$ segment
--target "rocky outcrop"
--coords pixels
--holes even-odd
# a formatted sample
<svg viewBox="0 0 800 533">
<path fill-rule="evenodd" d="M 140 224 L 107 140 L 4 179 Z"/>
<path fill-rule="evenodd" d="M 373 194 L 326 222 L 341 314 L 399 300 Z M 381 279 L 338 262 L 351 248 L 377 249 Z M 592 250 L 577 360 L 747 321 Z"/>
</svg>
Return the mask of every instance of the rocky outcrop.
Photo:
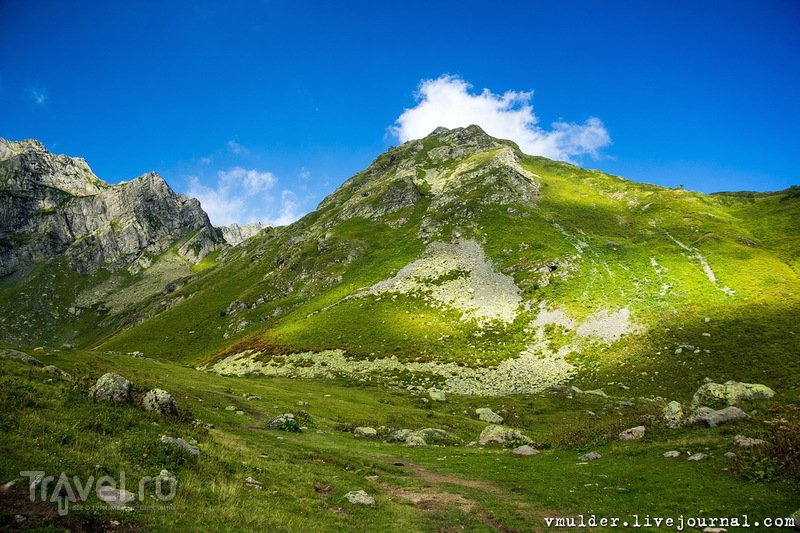
<svg viewBox="0 0 800 533">
<path fill-rule="evenodd" d="M 723 384 L 711 383 L 707 383 L 700 387 L 693 396 L 691 404 L 693 409 L 703 406 L 714 407 L 728 405 L 730 406 L 738 404 L 741 400 L 750 400 L 758 398 L 771 398 L 776 394 L 772 389 L 762 384 L 753 384 L 734 381 L 728 381 Z"/>
<path fill-rule="evenodd" d="M 235 223 L 228 226 L 218 227 L 221 232 L 223 238 L 230 246 L 235 246 L 259 234 L 265 230 L 274 227 L 270 224 L 263 224 L 259 222 L 254 222 L 241 226 Z"/>
<path fill-rule="evenodd" d="M 192 236 L 190 248 L 182 251 L 191 262 L 198 262 L 210 251 L 224 244 L 221 232 L 212 226 L 198 201 L 175 193 L 157 173 L 148 173 L 129 182 L 110 185 L 96 177 L 84 160 L 49 153 L 41 143 L 33 140 L 12 142 L 0 139 L 0 276 L 4 276 L 53 256 L 64 255 L 71 270 L 81 273 L 91 273 L 105 267 L 113 271 L 122 269 L 163 252 L 180 240 Z"/>
</svg>

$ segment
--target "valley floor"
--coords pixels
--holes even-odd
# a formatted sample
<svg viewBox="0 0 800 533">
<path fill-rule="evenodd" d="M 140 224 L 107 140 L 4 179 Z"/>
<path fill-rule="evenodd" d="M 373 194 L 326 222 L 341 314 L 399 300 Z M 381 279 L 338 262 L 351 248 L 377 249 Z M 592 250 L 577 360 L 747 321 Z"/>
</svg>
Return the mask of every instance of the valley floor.
<svg viewBox="0 0 800 533">
<path fill-rule="evenodd" d="M 647 401 L 628 403 L 617 398 L 557 393 L 495 397 L 453 396 L 440 403 L 423 394 L 345 379 L 300 380 L 275 377 L 227 377 L 148 359 L 73 350 L 21 350 L 68 373 L 75 379 L 66 379 L 13 359 L 0 359 L 0 484 L 17 481 L 0 489 L 0 530 L 15 531 L 466 531 L 570 531 L 570 519 L 619 519 L 617 527 L 589 526 L 582 531 L 621 531 L 639 524 L 635 531 L 676 531 L 682 517 L 687 531 L 701 531 L 711 518 L 748 519 L 751 531 L 765 530 L 764 519 L 785 519 L 800 508 L 800 493 L 775 473 L 746 470 L 723 454 L 733 450 L 733 435 L 764 436 L 767 426 L 759 419 L 713 428 L 668 429 L 659 421 L 660 406 Z M 43 490 L 36 490 L 33 503 L 27 496 L 31 470 L 53 477 L 52 490 L 63 471 L 71 481 L 125 476 L 128 489 L 138 494 L 127 510 L 115 510 L 101 503 L 93 492 L 60 517 L 55 496 L 41 503 Z M 182 416 L 171 418 L 146 412 L 136 405 L 109 405 L 91 401 L 87 391 L 97 378 L 109 371 L 133 381 L 135 398 L 152 388 L 165 389 L 176 398 Z M 488 407 L 505 418 L 505 424 L 523 432 L 542 453 L 522 457 L 499 445 L 470 445 L 487 425 L 474 414 L 478 407 Z M 382 441 L 391 429 L 433 427 L 449 432 L 439 443 L 414 447 Z M 164 468 L 178 478 L 174 499 L 160 501 L 151 481 L 144 481 L 139 501 L 139 482 L 146 476 L 155 479 Z M 267 422 L 279 414 L 292 412 L 304 429 L 298 432 L 267 429 Z M 201 453 L 197 457 L 160 442 L 161 435 L 196 441 Z M 623 442 L 615 437 L 620 431 L 640 424 L 648 428 L 644 440 Z M 750 403 L 747 409 L 769 414 L 781 406 L 770 399 Z M 371 505 L 351 503 L 345 495 L 362 490 L 376 501 Z M 354 428 L 368 426 L 377 429 L 379 438 L 356 438 Z M 677 527 L 656 526 L 656 518 L 673 518 Z M 579 458 L 588 452 L 599 452 L 603 458 L 589 462 Z M 686 459 L 698 451 L 709 457 L 697 463 Z M 665 451 L 681 451 L 678 458 L 664 458 Z"/>
</svg>

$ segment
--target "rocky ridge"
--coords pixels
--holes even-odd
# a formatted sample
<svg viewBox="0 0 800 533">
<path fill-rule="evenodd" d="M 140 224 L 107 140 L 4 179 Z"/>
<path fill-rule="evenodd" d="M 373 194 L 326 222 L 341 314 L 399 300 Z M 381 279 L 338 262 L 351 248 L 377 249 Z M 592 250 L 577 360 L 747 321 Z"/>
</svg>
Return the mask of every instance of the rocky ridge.
<svg viewBox="0 0 800 533">
<path fill-rule="evenodd" d="M 70 268 L 79 273 L 93 273 L 104 267 L 114 272 L 132 266 L 136 270 L 148 265 L 152 257 L 164 252 L 181 239 L 186 239 L 177 251 L 190 262 L 199 262 L 211 251 L 225 244 L 221 231 L 213 227 L 198 201 L 175 193 L 157 173 L 149 173 L 128 182 L 110 185 L 97 178 L 83 159 L 51 154 L 36 140 L 14 142 L 0 139 L 0 276 L 7 276 L 54 256 L 64 256 Z"/>
</svg>

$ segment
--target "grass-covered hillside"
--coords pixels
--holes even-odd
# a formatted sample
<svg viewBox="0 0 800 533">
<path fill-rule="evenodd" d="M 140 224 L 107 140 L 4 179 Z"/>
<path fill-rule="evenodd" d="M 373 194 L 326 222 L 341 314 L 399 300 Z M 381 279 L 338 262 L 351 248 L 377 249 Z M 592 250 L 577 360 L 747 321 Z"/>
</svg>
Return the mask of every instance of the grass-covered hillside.
<svg viewBox="0 0 800 533">
<path fill-rule="evenodd" d="M 209 367 L 221 373 L 262 373 L 317 375 L 358 371 L 459 392 L 497 393 L 538 390 L 550 384 L 573 379 L 588 386 L 620 380 L 645 392 L 688 391 L 704 378 L 748 380 L 784 386 L 797 382 L 800 348 L 796 335 L 800 288 L 798 273 L 800 198 L 790 190 L 770 195 L 709 195 L 630 182 L 614 176 L 520 153 L 513 143 L 490 138 L 477 127 L 437 131 L 429 137 L 391 149 L 343 185 L 310 214 L 294 224 L 265 232 L 234 248 L 214 253 L 182 277 L 173 275 L 180 256 L 166 251 L 147 269 L 99 284 L 95 299 L 68 293 L 87 283 L 80 275 L 54 267 L 51 274 L 32 277 L 37 282 L 7 283 L 2 295 L 8 308 L 20 301 L 58 302 L 65 310 L 63 328 L 38 343 L 66 342 L 103 351 L 140 352 L 157 359 Z M 178 278 L 164 287 L 156 282 L 163 270 Z"/>
<path fill-rule="evenodd" d="M 661 418 L 661 403 L 637 399 L 623 390 L 610 391 L 610 397 L 563 391 L 487 398 L 448 395 L 444 401 L 434 401 L 425 394 L 350 380 L 315 380 L 256 377 L 224 377 L 165 362 L 76 350 L 24 350 L 52 368 L 37 368 L 12 357 L 0 357 L 0 531 L 281 531 L 502 531 L 506 532 L 569 531 L 566 527 L 547 526 L 547 518 L 620 518 L 618 527 L 591 527 L 591 531 L 627 531 L 620 524 L 640 516 L 706 519 L 747 515 L 751 522 L 789 517 L 800 505 L 796 490 L 800 468 L 796 454 L 800 446 L 796 391 L 778 391 L 775 398 L 742 402 L 741 407 L 760 414 L 746 421 L 721 426 L 668 429 Z M 123 510 L 102 503 L 93 489 L 85 499 L 54 488 L 62 472 L 82 485 L 107 475 L 118 484 L 124 471 L 127 489 L 136 496 Z M 475 444 L 488 423 L 478 419 L 478 408 L 488 408 L 541 453 L 529 457 L 511 452 L 524 440 L 501 444 Z M 133 403 L 117 405 L 91 399 L 90 390 L 97 378 L 108 371 L 133 382 Z M 139 402 L 150 388 L 166 389 L 177 400 L 178 416 L 166 416 L 145 412 Z M 431 428 L 443 432 L 427 439 L 427 447 L 385 441 L 398 428 Z M 776 456 L 734 445 L 732 439 L 738 434 L 768 439 L 790 455 Z M 154 481 L 165 469 L 178 480 L 173 498 L 161 501 Z M 54 478 L 46 490 L 35 484 L 34 501 L 28 495 L 33 470 Z M 647 429 L 643 440 L 620 441 L 617 434 L 638 424 Z M 200 450 L 196 456 L 161 440 L 162 436 L 185 439 Z M 269 430 L 268 421 L 283 413 L 294 413 L 297 423 Z M 350 502 L 345 495 L 361 490 L 376 501 L 369 506 Z M 357 437 L 361 426 L 374 428 L 376 435 Z M 581 458 L 591 451 L 603 456 L 595 461 Z M 696 452 L 707 456 L 701 461 L 687 460 Z M 636 531 L 665 531 L 656 527 L 641 527 Z M 675 397 L 686 405 L 689 397 Z"/>
</svg>

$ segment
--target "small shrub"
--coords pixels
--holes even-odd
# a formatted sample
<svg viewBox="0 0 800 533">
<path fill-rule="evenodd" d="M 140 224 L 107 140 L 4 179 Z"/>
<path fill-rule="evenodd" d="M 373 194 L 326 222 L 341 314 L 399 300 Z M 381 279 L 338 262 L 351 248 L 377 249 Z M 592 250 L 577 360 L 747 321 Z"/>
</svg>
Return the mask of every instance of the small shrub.
<svg viewBox="0 0 800 533">
<path fill-rule="evenodd" d="M 301 432 L 300 423 L 295 419 L 287 419 L 279 425 L 279 429 L 284 431 L 291 432 L 297 432 L 297 433 Z"/>
<path fill-rule="evenodd" d="M 769 444 L 743 450 L 737 450 L 737 457 L 735 467 L 738 474 L 745 479 L 755 482 L 772 481 L 783 481 L 795 485 L 800 485 L 800 407 L 785 405 L 779 407 L 773 411 L 773 418 L 766 422 L 768 429 L 760 436 Z"/>
</svg>

